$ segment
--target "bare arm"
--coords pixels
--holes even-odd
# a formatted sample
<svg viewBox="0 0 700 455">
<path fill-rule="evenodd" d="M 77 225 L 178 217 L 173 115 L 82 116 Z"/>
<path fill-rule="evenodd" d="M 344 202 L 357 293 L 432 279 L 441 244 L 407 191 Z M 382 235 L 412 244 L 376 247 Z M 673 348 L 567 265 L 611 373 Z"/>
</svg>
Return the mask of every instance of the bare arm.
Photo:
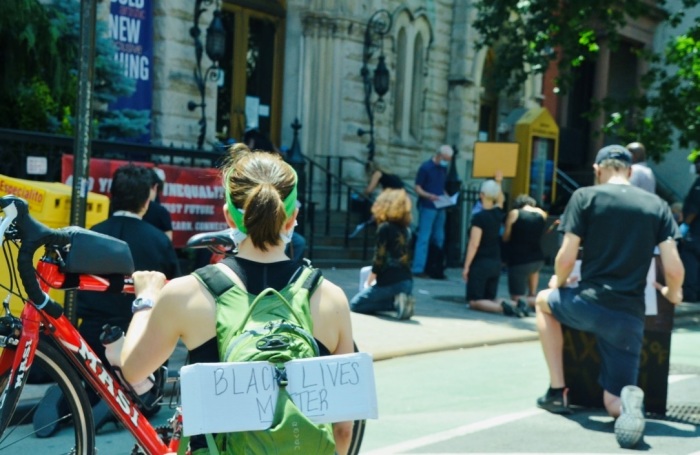
<svg viewBox="0 0 700 455">
<path fill-rule="evenodd" d="M 688 225 L 691 225 L 696 217 L 698 215 L 695 213 L 687 213 L 689 214 L 685 214 L 683 218 L 683 222 Z"/>
<path fill-rule="evenodd" d="M 567 283 L 567 279 L 571 273 L 574 267 L 576 261 L 581 240 L 576 234 L 566 232 L 562 244 L 555 258 L 555 265 L 556 287 L 562 287 Z"/>
<path fill-rule="evenodd" d="M 504 205 L 505 197 L 502 188 L 503 173 L 501 170 L 497 170 L 495 174 L 494 179 L 499 185 L 500 190 L 497 198 L 494 204 L 498 207 L 502 209 L 503 209 Z"/>
<path fill-rule="evenodd" d="M 469 270 L 478 249 L 482 236 L 483 232 L 481 228 L 476 226 L 473 226 L 470 231 L 469 241 L 467 249 L 463 271 L 463 277 L 464 281 L 467 281 Z"/>
<path fill-rule="evenodd" d="M 155 371 L 169 358 L 181 337 L 189 350 L 215 336 L 215 308 L 212 297 L 203 291 L 202 287 L 194 277 L 187 276 L 173 280 L 160 289 L 166 278 L 161 272 L 135 272 L 133 276 L 138 297 L 154 299 L 155 307 L 136 312 L 127 331 L 121 355 L 122 371 L 126 380 L 133 383 L 142 380 Z"/>
<path fill-rule="evenodd" d="M 418 184 L 416 184 L 415 187 L 416 194 L 420 197 L 423 198 L 433 201 L 438 199 L 440 195 L 437 195 L 430 193 L 426 191 Z"/>
<path fill-rule="evenodd" d="M 502 238 L 504 242 L 509 242 L 510 240 L 512 229 L 513 224 L 517 221 L 518 217 L 518 211 L 519 210 L 515 209 L 510 211 L 506 219 L 504 232 Z"/>
<path fill-rule="evenodd" d="M 663 267 L 665 282 L 665 286 L 657 285 L 662 295 L 672 303 L 677 304 L 681 302 L 683 297 L 682 288 L 682 284 L 684 280 L 685 271 L 677 249 L 676 242 L 670 238 L 658 245 L 660 252 L 660 257 Z"/>
<path fill-rule="evenodd" d="M 382 175 L 381 171 L 375 171 L 372 175 L 368 184 L 363 193 L 367 196 L 372 193 L 377 186 Z"/>
<path fill-rule="evenodd" d="M 314 336 L 318 339 L 334 354 L 346 354 L 355 352 L 350 314 L 347 298 L 341 288 L 324 279 L 317 291 L 313 295 L 311 299 L 312 316 L 314 320 Z M 345 455 L 349 448 L 352 436 L 352 421 L 333 423 L 333 429 L 337 453 Z"/>
</svg>

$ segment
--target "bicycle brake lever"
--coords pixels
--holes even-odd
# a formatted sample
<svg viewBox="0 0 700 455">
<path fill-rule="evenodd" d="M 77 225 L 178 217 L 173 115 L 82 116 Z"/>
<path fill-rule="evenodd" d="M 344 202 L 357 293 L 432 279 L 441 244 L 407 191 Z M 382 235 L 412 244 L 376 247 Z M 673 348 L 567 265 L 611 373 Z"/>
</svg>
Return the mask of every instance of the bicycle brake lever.
<svg viewBox="0 0 700 455">
<path fill-rule="evenodd" d="M 11 314 L 9 304 L 11 298 L 11 294 L 8 294 L 6 298 L 3 301 L 3 307 L 5 311 L 5 315 L 8 316 L 12 315 Z"/>
</svg>

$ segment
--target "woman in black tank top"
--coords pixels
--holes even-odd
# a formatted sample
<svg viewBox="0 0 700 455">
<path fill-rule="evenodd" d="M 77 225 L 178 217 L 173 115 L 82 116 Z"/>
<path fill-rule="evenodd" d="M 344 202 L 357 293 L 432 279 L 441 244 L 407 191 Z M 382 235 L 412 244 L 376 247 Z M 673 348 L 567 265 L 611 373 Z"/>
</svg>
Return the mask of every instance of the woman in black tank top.
<svg viewBox="0 0 700 455">
<path fill-rule="evenodd" d="M 504 244 L 506 251 L 505 255 L 508 266 L 508 277 L 509 291 L 512 300 L 517 301 L 522 308 L 534 308 L 535 300 L 539 278 L 539 271 L 544 263 L 544 257 L 541 246 L 541 239 L 545 230 L 547 214 L 541 209 L 536 206 L 536 201 L 528 195 L 520 195 L 515 199 L 514 208 L 507 215 L 503 237 Z"/>
<path fill-rule="evenodd" d="M 297 215 L 296 200 L 297 176 L 293 169 L 278 156 L 262 152 L 251 152 L 243 143 L 230 147 L 228 159 L 221 170 L 226 202 L 224 214 L 238 248 L 237 257 L 216 265 L 238 285 L 255 294 L 268 287 L 279 289 L 284 288 L 298 268 L 285 254 L 285 246 L 292 237 Z M 172 353 L 179 339 L 186 345 L 193 361 L 218 361 L 216 330 L 216 304 L 213 297 L 193 275 L 177 278 L 165 284 L 165 276 L 156 272 L 136 272 L 133 276 L 138 304 L 126 335 L 122 356 L 122 371 L 126 380 L 135 383 L 145 378 L 159 367 Z M 313 324 L 313 335 L 329 354 L 346 354 L 354 352 L 350 314 L 347 298 L 340 288 L 326 280 L 322 280 L 310 298 L 309 308 Z M 337 454 L 347 453 L 352 433 L 352 422 L 342 422 L 333 425 Z M 190 444 L 195 445 L 198 439 L 193 437 Z"/>
</svg>

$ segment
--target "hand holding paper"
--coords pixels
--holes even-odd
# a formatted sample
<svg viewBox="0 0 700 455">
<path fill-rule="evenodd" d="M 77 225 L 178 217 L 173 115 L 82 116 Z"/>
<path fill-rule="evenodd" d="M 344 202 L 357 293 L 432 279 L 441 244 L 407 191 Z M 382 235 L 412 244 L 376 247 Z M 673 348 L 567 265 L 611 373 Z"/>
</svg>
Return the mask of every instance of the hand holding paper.
<svg viewBox="0 0 700 455">
<path fill-rule="evenodd" d="M 451 206 L 456 205 L 458 196 L 458 192 L 451 196 L 446 195 L 442 195 L 433 201 L 435 205 L 435 207 L 439 209 Z"/>
</svg>

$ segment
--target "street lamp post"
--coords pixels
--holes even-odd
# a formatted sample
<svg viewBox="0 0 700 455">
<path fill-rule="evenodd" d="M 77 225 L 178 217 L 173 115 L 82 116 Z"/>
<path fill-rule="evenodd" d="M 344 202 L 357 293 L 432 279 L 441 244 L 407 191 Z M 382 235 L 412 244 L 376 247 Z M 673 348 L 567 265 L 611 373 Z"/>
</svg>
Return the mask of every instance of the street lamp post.
<svg viewBox="0 0 700 455">
<path fill-rule="evenodd" d="M 200 15 L 207 10 L 203 6 L 211 6 L 215 0 L 195 0 L 194 17 L 194 24 L 190 29 L 190 36 L 194 39 L 195 48 L 196 66 L 194 70 L 195 83 L 200 95 L 200 102 L 189 101 L 187 107 L 190 112 L 201 107 L 201 117 L 199 121 L 200 129 L 197 144 L 198 149 L 202 150 L 207 128 L 206 109 L 206 89 L 205 85 L 208 79 L 214 81 L 218 79 L 219 68 L 218 63 L 224 56 L 226 48 L 226 35 L 217 1 L 217 8 L 213 14 L 212 22 L 207 29 L 204 47 L 200 38 L 201 32 L 199 25 Z M 203 72 L 201 59 L 204 51 L 212 62 L 212 65 Z"/>
<path fill-rule="evenodd" d="M 360 72 L 364 88 L 364 101 L 370 125 L 368 130 L 358 129 L 358 134 L 361 138 L 364 134 L 369 134 L 368 153 L 367 161 L 373 161 L 375 153 L 374 124 L 374 111 L 383 112 L 385 105 L 382 97 L 389 91 L 390 74 L 385 62 L 385 57 L 382 50 L 383 38 L 390 31 L 392 24 L 392 17 L 388 10 L 382 9 L 375 12 L 370 18 L 366 26 L 363 53 L 363 65 Z M 377 65 L 372 78 L 367 64 L 377 49 L 380 53 Z M 371 98 L 373 89 L 379 97 L 373 105 Z"/>
</svg>

